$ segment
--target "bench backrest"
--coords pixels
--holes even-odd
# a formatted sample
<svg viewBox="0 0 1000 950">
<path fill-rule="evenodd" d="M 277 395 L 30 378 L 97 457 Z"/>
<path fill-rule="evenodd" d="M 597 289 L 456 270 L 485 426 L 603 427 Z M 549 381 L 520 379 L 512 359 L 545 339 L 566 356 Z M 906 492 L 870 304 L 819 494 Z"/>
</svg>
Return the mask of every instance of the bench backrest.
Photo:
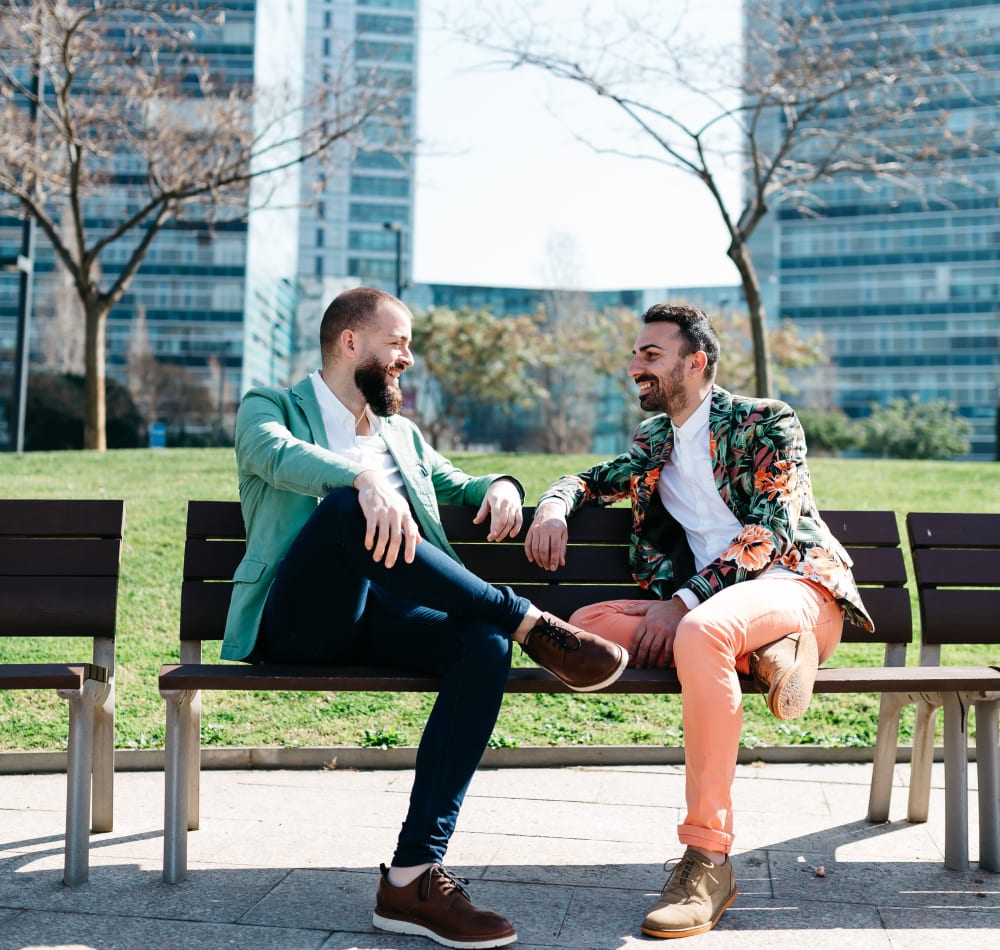
<svg viewBox="0 0 1000 950">
<path fill-rule="evenodd" d="M 117 596 L 125 512 L 122 500 L 42 500 L 0 499 L 0 637 L 89 637 L 94 639 L 94 662 L 113 673 Z"/>
<path fill-rule="evenodd" d="M 583 509 L 572 516 L 567 565 L 553 575 L 528 562 L 523 551 L 524 528 L 519 538 L 498 543 L 485 542 L 488 526 L 472 524 L 473 508 L 448 505 L 442 509 L 442 523 L 457 553 L 469 569 L 494 583 L 508 584 L 541 607 L 565 617 L 578 607 L 602 600 L 640 596 L 628 568 L 628 542 L 631 514 L 627 508 Z M 878 632 L 873 636 L 848 623 L 844 635 L 845 642 L 882 642 L 888 646 L 886 663 L 904 665 L 906 645 L 912 640 L 912 621 L 905 566 L 895 514 L 891 511 L 828 511 L 823 514 L 831 530 L 845 546 L 855 562 L 855 575 Z M 230 579 L 244 551 L 244 527 L 238 502 L 190 501 L 189 505 L 182 594 L 180 636 L 182 642 L 221 639 L 230 595 Z M 526 525 L 534 510 L 526 508 Z"/>
<path fill-rule="evenodd" d="M 941 644 L 1000 644 L 1000 513 L 921 513 L 907 514 L 907 525 L 918 595 L 921 625 L 921 664 L 934 665 L 940 663 Z"/>
</svg>

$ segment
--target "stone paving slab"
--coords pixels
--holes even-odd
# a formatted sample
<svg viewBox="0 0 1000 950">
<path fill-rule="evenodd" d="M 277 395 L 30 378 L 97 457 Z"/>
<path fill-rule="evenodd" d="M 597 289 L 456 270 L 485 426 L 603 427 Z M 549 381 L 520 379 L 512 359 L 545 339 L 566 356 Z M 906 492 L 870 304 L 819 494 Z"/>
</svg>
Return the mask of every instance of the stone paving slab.
<svg viewBox="0 0 1000 950">
<path fill-rule="evenodd" d="M 162 883 L 163 773 L 131 772 L 118 774 L 114 832 L 92 836 L 90 882 L 72 889 L 61 884 L 65 791 L 64 775 L 0 775 L 0 950 L 215 950 L 229 946 L 321 950 L 430 950 L 427 939 L 378 933 L 370 923 L 379 862 L 389 860 L 409 794 L 412 772 L 317 770 L 306 771 L 204 771 L 200 830 L 189 833 L 189 879 L 173 887 Z M 943 780 L 936 766 L 929 822 L 916 825 L 905 822 L 905 791 L 896 790 L 889 823 L 876 826 L 865 821 L 870 765 L 751 764 L 737 768 L 737 841 L 733 856 L 740 895 L 714 931 L 696 938 L 691 950 L 843 950 L 845 945 L 877 950 L 996 950 L 1000 945 L 1000 875 L 980 871 L 954 872 L 943 869 Z M 663 861 L 680 855 L 675 828 L 683 813 L 683 767 L 643 766 L 483 769 L 472 783 L 449 855 L 449 865 L 470 882 L 473 900 L 508 914 L 518 927 L 520 948 L 625 949 L 663 945 L 641 936 L 638 925 L 665 880 Z M 975 856 L 977 808 L 970 809 L 971 851 Z M 897 770 L 901 790 L 909 777 L 904 765 Z"/>
</svg>

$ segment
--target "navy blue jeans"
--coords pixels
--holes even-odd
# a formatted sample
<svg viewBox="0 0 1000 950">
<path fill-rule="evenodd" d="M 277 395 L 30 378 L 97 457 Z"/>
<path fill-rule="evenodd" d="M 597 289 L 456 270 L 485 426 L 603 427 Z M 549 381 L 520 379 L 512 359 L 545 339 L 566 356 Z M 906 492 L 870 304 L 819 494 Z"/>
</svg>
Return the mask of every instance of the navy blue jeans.
<svg viewBox="0 0 1000 950">
<path fill-rule="evenodd" d="M 401 556 L 389 570 L 364 549 L 365 521 L 354 489 L 337 489 L 319 504 L 279 566 L 267 601 L 253 659 L 261 662 L 298 664 L 381 663 L 404 666 L 441 675 L 442 684 L 418 747 L 414 785 L 393 862 L 402 867 L 442 861 L 468 786 L 489 740 L 500 708 L 512 652 L 510 634 L 520 625 L 530 603 L 507 588 L 488 584 L 425 540 L 416 546 L 415 560 L 407 565 Z"/>
</svg>

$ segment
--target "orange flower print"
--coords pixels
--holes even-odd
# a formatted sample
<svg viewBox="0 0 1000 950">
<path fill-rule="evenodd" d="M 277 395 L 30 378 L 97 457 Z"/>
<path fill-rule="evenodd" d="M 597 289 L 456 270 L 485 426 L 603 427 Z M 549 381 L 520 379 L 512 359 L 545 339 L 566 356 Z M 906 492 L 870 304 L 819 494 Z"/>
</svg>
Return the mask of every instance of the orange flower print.
<svg viewBox="0 0 1000 950">
<path fill-rule="evenodd" d="M 826 586 L 833 582 L 834 578 L 842 572 L 841 564 L 831 556 L 828 552 L 817 546 L 809 548 L 802 564 L 802 573 L 809 577 L 818 581 Z"/>
<path fill-rule="evenodd" d="M 722 559 L 735 561 L 739 568 L 749 571 L 760 571 L 770 563 L 771 556 L 774 551 L 774 546 L 770 533 L 763 527 L 759 525 L 747 525 L 722 554 Z"/>
<path fill-rule="evenodd" d="M 797 479 L 793 463 L 787 460 L 778 462 L 769 468 L 763 468 L 756 471 L 755 476 L 755 491 L 766 496 L 770 502 L 777 500 L 786 503 L 797 484 Z"/>
<path fill-rule="evenodd" d="M 781 566 L 793 571 L 799 570 L 801 559 L 800 553 L 797 548 L 793 548 L 780 559 Z"/>
</svg>

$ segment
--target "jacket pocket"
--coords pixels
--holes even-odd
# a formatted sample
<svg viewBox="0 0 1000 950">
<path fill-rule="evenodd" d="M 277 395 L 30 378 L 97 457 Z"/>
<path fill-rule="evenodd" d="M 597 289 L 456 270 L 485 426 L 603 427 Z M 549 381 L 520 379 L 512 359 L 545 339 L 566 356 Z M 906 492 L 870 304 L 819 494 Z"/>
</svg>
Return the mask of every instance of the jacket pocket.
<svg viewBox="0 0 1000 950">
<path fill-rule="evenodd" d="M 234 583 L 246 583 L 250 584 L 255 583 L 259 580 L 268 567 L 268 562 L 254 557 L 244 557 L 237 567 L 233 577 Z"/>
</svg>

